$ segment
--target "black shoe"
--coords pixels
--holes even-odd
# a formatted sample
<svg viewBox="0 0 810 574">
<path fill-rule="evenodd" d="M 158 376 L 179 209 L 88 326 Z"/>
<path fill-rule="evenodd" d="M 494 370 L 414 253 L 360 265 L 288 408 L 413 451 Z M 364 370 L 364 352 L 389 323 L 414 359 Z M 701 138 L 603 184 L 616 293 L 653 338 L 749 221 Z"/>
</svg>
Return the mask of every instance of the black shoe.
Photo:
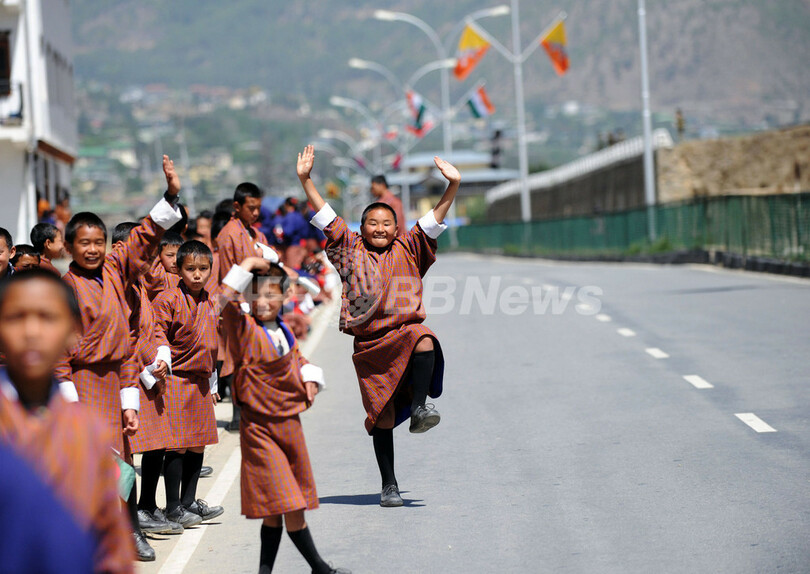
<svg viewBox="0 0 810 574">
<path fill-rule="evenodd" d="M 217 506 L 209 507 L 207 503 L 203 500 L 199 499 L 187 507 L 188 511 L 201 517 L 202 521 L 207 521 L 217 517 L 224 513 L 224 508 L 221 506 Z"/>
<path fill-rule="evenodd" d="M 226 426 L 226 430 L 233 432 L 239 432 L 240 428 L 241 414 L 241 409 L 238 404 L 234 403 L 233 406 L 232 419 Z"/>
<path fill-rule="evenodd" d="M 439 413 L 432 404 L 425 404 L 427 405 L 417 407 L 412 413 L 409 431 L 412 433 L 423 433 L 439 424 L 441 417 Z"/>
<path fill-rule="evenodd" d="M 154 561 L 156 557 L 154 549 L 148 543 L 143 533 L 139 532 L 133 532 L 135 542 L 137 561 L 147 562 Z"/>
<path fill-rule="evenodd" d="M 137 513 L 140 528 L 142 532 L 160 534 L 168 533 L 172 531 L 172 527 L 169 522 L 164 519 L 163 520 L 159 520 L 151 513 L 145 510 L 139 509 Z"/>
<path fill-rule="evenodd" d="M 165 522 L 168 526 L 168 530 L 161 532 L 163 534 L 171 534 L 173 535 L 182 534 L 185 528 L 179 523 L 168 520 L 162 510 L 158 508 L 153 512 L 151 514 L 154 519 L 159 522 Z"/>
<path fill-rule="evenodd" d="M 169 521 L 178 523 L 186 529 L 199 525 L 203 520 L 200 515 L 189 511 L 181 505 L 170 512 L 167 512 L 165 516 Z"/>
<path fill-rule="evenodd" d="M 350 570 L 342 568 L 331 568 L 331 564 L 330 566 L 331 570 L 330 569 L 330 574 L 352 574 Z M 312 574 L 315 574 L 315 571 L 311 571 L 314 573 Z"/>
<path fill-rule="evenodd" d="M 380 506 L 385 507 L 401 507 L 404 503 L 400 495 L 398 487 L 395 483 L 390 485 L 384 486 L 382 490 L 380 502 Z"/>
<path fill-rule="evenodd" d="M 209 477 L 213 475 L 213 468 L 209 466 L 202 466 L 200 472 L 200 477 Z"/>
</svg>

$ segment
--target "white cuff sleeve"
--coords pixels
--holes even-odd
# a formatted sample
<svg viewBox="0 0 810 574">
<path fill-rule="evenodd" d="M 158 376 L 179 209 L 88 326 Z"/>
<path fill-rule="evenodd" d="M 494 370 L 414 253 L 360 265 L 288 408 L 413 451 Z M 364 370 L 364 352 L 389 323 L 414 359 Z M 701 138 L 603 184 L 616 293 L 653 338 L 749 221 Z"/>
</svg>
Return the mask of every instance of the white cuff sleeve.
<svg viewBox="0 0 810 574">
<path fill-rule="evenodd" d="M 124 410 L 132 409 L 138 411 L 139 409 L 139 391 L 137 387 L 128 387 L 120 390 L 121 408 Z"/>
<path fill-rule="evenodd" d="M 312 296 L 319 296 L 321 289 L 317 282 L 309 278 L 300 276 L 296 280 L 297 284 L 305 288 L 308 293 Z"/>
<path fill-rule="evenodd" d="M 157 381 L 155 377 L 152 374 L 152 370 L 154 369 L 154 365 L 149 365 L 140 373 L 139 378 L 145 389 L 149 390 L 153 388 Z"/>
<path fill-rule="evenodd" d="M 302 366 L 300 370 L 302 378 L 304 382 L 315 382 L 322 391 L 325 387 L 325 382 L 323 369 L 312 364 L 309 363 Z"/>
<path fill-rule="evenodd" d="M 436 221 L 434 212 L 431 210 L 421 218 L 418 221 L 419 224 L 423 231 L 432 239 L 437 239 L 442 232 L 447 229 L 447 225 L 443 223 L 439 223 Z"/>
<path fill-rule="evenodd" d="M 245 270 L 237 265 L 233 265 L 223 280 L 222 283 L 240 294 L 244 292 L 250 284 L 253 277 L 253 274 Z"/>
<path fill-rule="evenodd" d="M 216 371 L 213 371 L 209 379 L 210 391 L 212 395 L 218 392 L 218 376 Z"/>
<path fill-rule="evenodd" d="M 325 204 L 315 215 L 309 222 L 321 231 L 327 226 L 338 216 L 329 204 Z"/>
<path fill-rule="evenodd" d="M 182 215 L 178 207 L 173 208 L 165 199 L 161 199 L 152 209 L 149 215 L 155 223 L 165 230 L 182 220 Z"/>
<path fill-rule="evenodd" d="M 262 258 L 272 263 L 279 263 L 279 256 L 277 252 L 273 249 L 266 245 L 259 242 L 255 242 L 255 247 L 260 249 L 262 252 Z"/>
<path fill-rule="evenodd" d="M 167 366 L 167 374 L 172 374 L 172 364 L 171 351 L 169 347 L 165 345 L 160 345 L 158 349 L 154 366 L 157 367 L 157 361 L 161 360 L 165 362 Z"/>
<path fill-rule="evenodd" d="M 68 402 L 79 402 L 78 394 L 74 384 L 72 381 L 66 381 L 58 383 L 59 391 L 62 397 Z"/>
</svg>

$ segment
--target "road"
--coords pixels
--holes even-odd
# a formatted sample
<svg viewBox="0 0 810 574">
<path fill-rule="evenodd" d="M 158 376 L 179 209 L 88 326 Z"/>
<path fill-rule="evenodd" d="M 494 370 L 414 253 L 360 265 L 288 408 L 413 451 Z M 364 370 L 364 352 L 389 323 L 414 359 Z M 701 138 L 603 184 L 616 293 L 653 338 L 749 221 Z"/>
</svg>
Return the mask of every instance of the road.
<svg viewBox="0 0 810 574">
<path fill-rule="evenodd" d="M 444 395 L 435 402 L 443 417 L 441 425 L 423 435 L 409 435 L 405 424 L 395 432 L 398 477 L 407 505 L 400 509 L 379 508 L 379 481 L 350 358 L 351 338 L 338 332 L 333 321 L 309 358 L 326 370 L 329 386 L 303 418 L 322 506 L 307 517 L 322 556 L 357 573 L 709 573 L 810 572 L 810 388 L 807 365 L 810 354 L 810 282 L 699 266 L 657 266 L 572 263 L 440 254 L 426 289 L 430 325 L 440 338 L 447 360 Z M 205 526 L 171 539 L 153 541 L 159 562 L 138 567 L 140 572 L 238 573 L 258 571 L 259 524 L 239 517 L 238 436 L 224 433 L 222 442 L 207 455 L 217 474 L 200 486 L 227 507 L 221 523 Z M 276 572 L 309 572 L 286 536 L 277 561 Z"/>
</svg>

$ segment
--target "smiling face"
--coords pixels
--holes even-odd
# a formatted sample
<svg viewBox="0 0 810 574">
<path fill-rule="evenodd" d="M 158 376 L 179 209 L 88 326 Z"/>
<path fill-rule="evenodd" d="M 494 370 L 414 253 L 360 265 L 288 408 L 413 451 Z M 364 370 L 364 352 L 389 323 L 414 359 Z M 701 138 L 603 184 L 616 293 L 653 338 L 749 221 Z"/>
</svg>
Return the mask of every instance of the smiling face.
<svg viewBox="0 0 810 574">
<path fill-rule="evenodd" d="M 376 248 L 384 248 L 392 243 L 396 235 L 396 231 L 397 227 L 394 216 L 390 210 L 383 208 L 377 208 L 368 212 L 365 222 L 361 225 L 361 233 L 363 238 L 367 243 Z"/>
<path fill-rule="evenodd" d="M 66 244 L 68 251 L 72 256 L 75 263 L 80 267 L 89 271 L 93 271 L 99 268 L 103 265 L 106 254 L 106 237 L 104 232 L 101 228 L 83 225 L 76 230 L 75 241 L 71 244 Z"/>
<path fill-rule="evenodd" d="M 9 286 L 0 305 L 0 349 L 5 355 L 8 370 L 16 381 L 49 381 L 55 365 L 64 352 L 76 341 L 79 327 L 71 312 L 64 295 L 54 283 L 40 279 L 31 279 Z"/>
<path fill-rule="evenodd" d="M 244 203 L 234 202 L 235 215 L 247 226 L 252 226 L 258 220 L 262 201 L 261 198 L 246 197 Z"/>
<path fill-rule="evenodd" d="M 17 259 L 17 263 L 15 267 L 16 271 L 22 271 L 26 270 L 39 268 L 40 264 L 40 256 L 26 254 L 21 256 Z"/>
<path fill-rule="evenodd" d="M 190 255 L 185 257 L 179 270 L 179 274 L 188 291 L 194 296 L 199 296 L 210 276 L 211 272 L 211 264 L 206 256 L 196 256 Z"/>
<path fill-rule="evenodd" d="M 256 293 L 252 296 L 251 303 L 251 313 L 258 320 L 263 322 L 272 321 L 276 319 L 282 307 L 286 295 L 281 290 L 281 285 L 273 278 L 267 278 L 265 279 L 259 279 Z"/>
</svg>

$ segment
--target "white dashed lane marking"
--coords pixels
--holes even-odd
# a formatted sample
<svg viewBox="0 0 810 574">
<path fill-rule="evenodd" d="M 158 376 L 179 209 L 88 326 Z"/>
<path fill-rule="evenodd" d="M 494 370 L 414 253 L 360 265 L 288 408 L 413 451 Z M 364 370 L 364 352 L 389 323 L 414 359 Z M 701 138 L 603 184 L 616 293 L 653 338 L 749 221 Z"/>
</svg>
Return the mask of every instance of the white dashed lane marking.
<svg viewBox="0 0 810 574">
<path fill-rule="evenodd" d="M 772 427 L 753 413 L 738 413 L 734 415 L 751 428 L 758 433 L 768 433 L 777 432 L 777 430 Z"/>
<path fill-rule="evenodd" d="M 617 330 L 617 333 L 624 337 L 632 337 L 636 336 L 636 333 L 632 330 L 628 328 L 621 328 Z"/>
<path fill-rule="evenodd" d="M 595 317 L 597 321 L 603 322 L 608 323 L 606 322 L 611 322 L 612 320 L 610 316 L 605 314 L 597 314 Z"/>
<path fill-rule="evenodd" d="M 685 375 L 683 378 L 688 382 L 698 389 L 707 389 L 714 388 L 713 385 L 698 375 Z"/>
<path fill-rule="evenodd" d="M 659 359 L 665 359 L 670 356 L 659 348 L 648 348 L 644 350 L 648 353 L 648 354 L 654 358 Z"/>
</svg>

